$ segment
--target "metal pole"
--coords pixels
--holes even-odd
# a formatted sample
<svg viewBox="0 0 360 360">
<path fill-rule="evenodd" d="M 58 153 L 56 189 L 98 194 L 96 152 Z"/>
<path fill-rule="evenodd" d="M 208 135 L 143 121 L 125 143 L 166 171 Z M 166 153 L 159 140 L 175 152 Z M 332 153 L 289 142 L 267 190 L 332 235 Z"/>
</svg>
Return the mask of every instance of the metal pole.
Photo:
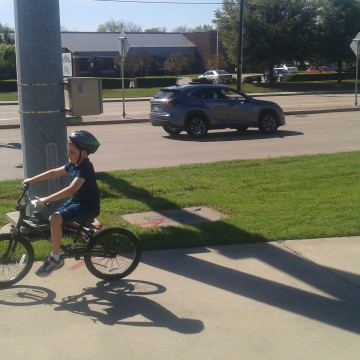
<svg viewBox="0 0 360 360">
<path fill-rule="evenodd" d="M 243 35 L 244 15 L 244 0 L 240 0 L 240 11 L 239 24 L 238 49 L 237 70 L 237 90 L 241 90 L 242 78 L 242 68 L 243 48 Z"/>
<path fill-rule="evenodd" d="M 357 48 L 356 55 L 356 73 L 355 90 L 355 106 L 358 106 L 357 98 L 358 92 L 358 72 L 359 54 L 359 43 L 360 39 L 353 39 L 355 40 L 357 45 L 356 48 Z"/>
<path fill-rule="evenodd" d="M 124 38 L 122 38 L 121 41 L 122 52 L 121 59 L 122 77 L 122 101 L 123 111 L 122 116 L 124 119 L 126 115 L 125 110 L 125 104 L 124 87 L 124 55 L 125 51 L 124 46 Z"/>
<path fill-rule="evenodd" d="M 122 87 L 122 105 L 123 109 L 122 113 L 122 117 L 125 118 L 126 115 L 125 110 L 125 105 L 124 86 L 124 67 L 125 47 L 125 41 L 126 37 L 124 32 L 122 29 L 121 36 L 117 38 L 120 40 L 120 49 L 121 63 L 121 67 Z"/>
</svg>

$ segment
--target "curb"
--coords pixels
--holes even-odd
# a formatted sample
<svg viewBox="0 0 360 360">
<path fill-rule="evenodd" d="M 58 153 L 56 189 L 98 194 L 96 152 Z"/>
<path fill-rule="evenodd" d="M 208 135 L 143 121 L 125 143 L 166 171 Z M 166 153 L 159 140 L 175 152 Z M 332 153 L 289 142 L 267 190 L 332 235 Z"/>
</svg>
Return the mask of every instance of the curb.
<svg viewBox="0 0 360 360">
<path fill-rule="evenodd" d="M 113 120 L 109 120 L 103 119 L 105 120 L 83 121 L 72 121 L 72 118 L 68 118 L 67 126 L 73 126 L 80 125 L 84 126 L 95 125 L 107 125 L 118 124 L 141 123 L 145 123 L 150 122 L 150 118 L 137 118 Z M 298 115 L 315 114 L 326 113 L 343 112 L 360 111 L 360 107 L 348 107 L 346 108 L 341 108 L 319 109 L 295 110 L 284 111 L 284 116 L 293 115 Z M 0 129 L 13 129 L 20 128 L 20 124 L 0 124 Z"/>
</svg>

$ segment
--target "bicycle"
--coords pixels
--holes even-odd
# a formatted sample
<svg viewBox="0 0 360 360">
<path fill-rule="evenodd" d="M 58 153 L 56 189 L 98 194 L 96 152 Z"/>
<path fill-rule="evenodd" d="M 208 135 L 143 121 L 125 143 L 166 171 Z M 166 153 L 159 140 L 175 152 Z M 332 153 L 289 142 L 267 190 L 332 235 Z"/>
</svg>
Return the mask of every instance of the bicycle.
<svg viewBox="0 0 360 360">
<path fill-rule="evenodd" d="M 62 255 L 66 258 L 73 257 L 77 260 L 83 259 L 87 269 L 94 276 L 107 281 L 119 280 L 127 276 L 135 270 L 139 263 L 142 251 L 140 242 L 134 234 L 126 229 L 119 227 L 115 227 L 104 229 L 99 229 L 88 221 L 84 223 L 63 223 L 63 234 L 71 239 L 71 244 L 61 245 Z M 31 242 L 50 238 L 49 220 L 40 219 L 35 212 L 30 216 L 26 214 L 26 208 L 37 200 L 29 198 L 27 184 L 17 188 L 22 191 L 17 201 L 15 208 L 19 214 L 15 225 L 11 225 L 10 233 L 0 233 L 0 288 L 10 286 L 22 280 L 30 271 L 34 262 L 34 249 Z"/>
</svg>

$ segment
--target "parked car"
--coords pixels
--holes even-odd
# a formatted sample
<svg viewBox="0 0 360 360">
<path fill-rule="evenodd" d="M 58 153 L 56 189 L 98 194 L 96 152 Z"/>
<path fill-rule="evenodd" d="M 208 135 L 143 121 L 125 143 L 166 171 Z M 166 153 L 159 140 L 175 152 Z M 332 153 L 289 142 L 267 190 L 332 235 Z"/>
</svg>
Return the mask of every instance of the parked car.
<svg viewBox="0 0 360 360">
<path fill-rule="evenodd" d="M 290 75 L 291 74 L 288 70 L 280 69 L 274 69 L 273 71 L 274 75 L 278 77 L 283 78 Z"/>
<path fill-rule="evenodd" d="M 276 132 L 279 127 L 285 125 L 285 117 L 282 109 L 278 104 L 268 101 L 255 99 L 245 94 L 230 87 L 222 85 L 200 84 L 188 84 L 190 85 L 172 86 L 161 89 L 150 101 L 151 108 L 150 117 L 151 124 L 154 126 L 162 126 L 167 133 L 174 136 L 186 131 L 190 137 L 198 138 L 205 137 L 209 129 L 222 129 L 229 128 L 243 131 L 250 127 L 258 128 L 261 132 L 269 134 Z"/>
<path fill-rule="evenodd" d="M 327 66 L 320 66 L 318 67 L 312 66 L 306 71 L 309 73 L 336 73 L 336 71 Z"/>
<path fill-rule="evenodd" d="M 213 83 L 215 84 L 224 83 L 230 83 L 232 79 L 232 75 L 224 70 L 211 70 L 207 71 L 203 74 L 197 77 L 200 78 L 205 78 L 209 80 Z"/>
<path fill-rule="evenodd" d="M 289 72 L 290 73 L 297 73 L 298 71 L 298 67 L 290 65 L 280 64 L 282 65 L 277 65 L 273 68 L 274 72 L 276 70 L 284 70 Z"/>
</svg>

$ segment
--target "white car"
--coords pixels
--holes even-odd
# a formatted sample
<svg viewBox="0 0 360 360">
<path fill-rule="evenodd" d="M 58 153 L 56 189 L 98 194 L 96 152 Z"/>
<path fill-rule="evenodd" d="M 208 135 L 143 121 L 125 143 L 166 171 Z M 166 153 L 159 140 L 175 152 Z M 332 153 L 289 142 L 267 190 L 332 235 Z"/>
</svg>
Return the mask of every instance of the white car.
<svg viewBox="0 0 360 360">
<path fill-rule="evenodd" d="M 298 72 L 298 68 L 295 66 L 288 65 L 282 64 L 283 65 L 278 65 L 273 68 L 274 71 L 281 70 L 285 70 L 289 72 L 290 73 L 296 73 Z"/>
<path fill-rule="evenodd" d="M 205 78 L 209 80 L 213 83 L 215 84 L 224 83 L 230 83 L 232 79 L 232 75 L 224 70 L 211 70 L 207 71 L 203 74 L 197 77 L 200 78 Z"/>
</svg>

